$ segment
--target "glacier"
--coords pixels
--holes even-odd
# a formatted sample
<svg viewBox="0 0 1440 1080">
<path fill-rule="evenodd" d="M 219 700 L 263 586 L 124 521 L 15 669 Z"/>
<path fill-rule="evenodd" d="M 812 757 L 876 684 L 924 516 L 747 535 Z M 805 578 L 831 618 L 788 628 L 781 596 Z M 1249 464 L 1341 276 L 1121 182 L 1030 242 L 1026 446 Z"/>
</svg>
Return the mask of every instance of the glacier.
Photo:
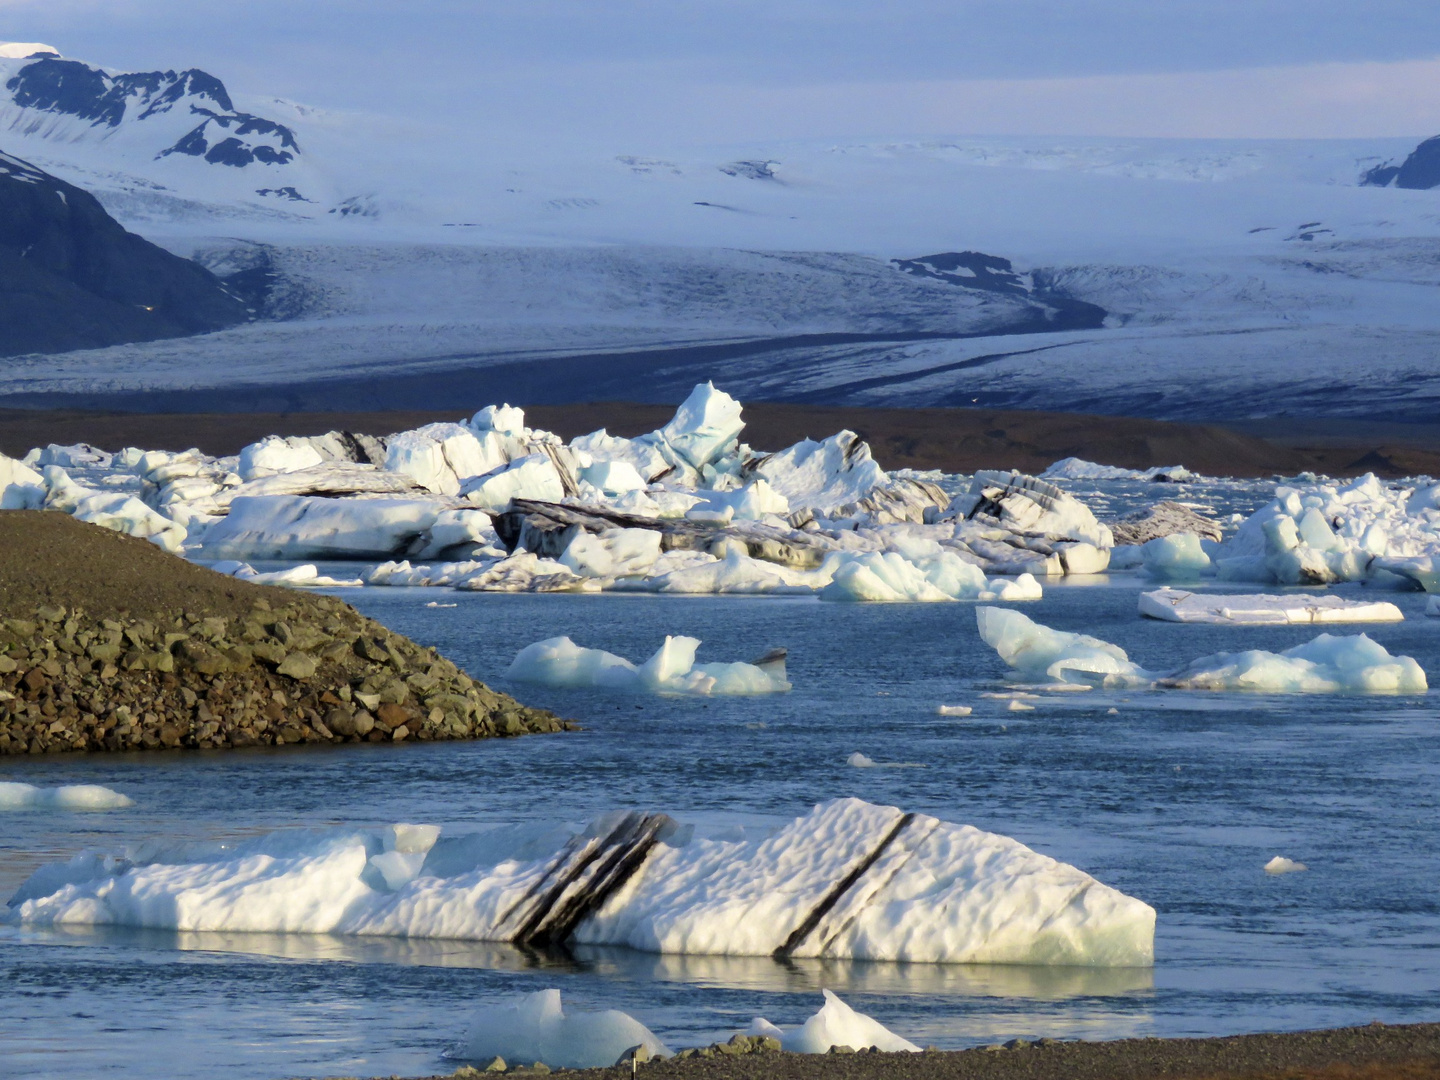
<svg viewBox="0 0 1440 1080">
<path fill-rule="evenodd" d="M 1010 838 L 851 798 L 826 803 L 761 837 L 710 840 L 662 815 L 617 811 L 577 832 L 516 828 L 450 837 L 434 826 L 396 825 L 380 829 L 289 830 L 231 843 L 167 848 L 153 845 L 118 855 L 85 854 L 39 869 L 12 896 L 3 920 L 28 926 L 119 925 L 160 929 L 446 938 L 560 946 L 567 944 L 621 945 L 648 952 L 697 955 L 827 957 L 890 961 L 1131 967 L 1152 965 L 1155 909 Z"/>
</svg>

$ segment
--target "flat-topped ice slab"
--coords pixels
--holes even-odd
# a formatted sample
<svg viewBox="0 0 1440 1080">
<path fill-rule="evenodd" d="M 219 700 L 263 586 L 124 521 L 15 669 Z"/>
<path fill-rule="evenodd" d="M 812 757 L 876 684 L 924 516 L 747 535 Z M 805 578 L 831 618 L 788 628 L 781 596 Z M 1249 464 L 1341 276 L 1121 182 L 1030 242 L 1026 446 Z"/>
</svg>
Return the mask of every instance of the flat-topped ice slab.
<svg viewBox="0 0 1440 1080">
<path fill-rule="evenodd" d="M 1154 909 L 1011 838 L 855 799 L 839 799 L 820 806 L 767 835 L 739 839 L 697 838 L 662 814 L 611 814 L 578 833 L 520 827 L 445 838 L 438 827 L 409 825 L 299 833 L 286 831 L 220 848 L 180 849 L 127 859 L 87 854 L 39 869 L 12 898 L 6 921 L 36 924 L 110 924 L 176 930 L 367 935 L 511 942 L 538 947 L 580 943 L 621 945 L 656 953 L 1131 967 L 1153 963 Z"/>
<path fill-rule="evenodd" d="M 1164 588 L 1140 594 L 1138 608 L 1140 615 L 1172 622 L 1241 625 L 1265 625 L 1399 622 L 1404 618 L 1399 608 L 1391 602 L 1346 599 L 1332 594 L 1240 594 L 1196 593 L 1174 588 Z"/>
</svg>

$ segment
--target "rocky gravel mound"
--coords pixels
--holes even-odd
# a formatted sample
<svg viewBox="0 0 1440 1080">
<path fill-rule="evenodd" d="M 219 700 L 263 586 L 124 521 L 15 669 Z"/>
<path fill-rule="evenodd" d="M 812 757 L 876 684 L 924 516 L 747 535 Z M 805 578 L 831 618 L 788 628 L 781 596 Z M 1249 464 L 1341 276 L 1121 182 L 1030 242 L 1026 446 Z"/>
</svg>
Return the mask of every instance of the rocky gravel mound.
<svg viewBox="0 0 1440 1080">
<path fill-rule="evenodd" d="M 184 562 L 148 544 L 52 512 L 0 512 L 0 754 L 194 747 L 214 748 L 330 742 L 468 739 L 560 731 L 573 726 L 550 713 L 528 707 L 471 679 L 448 660 L 364 617 L 337 599 L 247 584 Z"/>
</svg>

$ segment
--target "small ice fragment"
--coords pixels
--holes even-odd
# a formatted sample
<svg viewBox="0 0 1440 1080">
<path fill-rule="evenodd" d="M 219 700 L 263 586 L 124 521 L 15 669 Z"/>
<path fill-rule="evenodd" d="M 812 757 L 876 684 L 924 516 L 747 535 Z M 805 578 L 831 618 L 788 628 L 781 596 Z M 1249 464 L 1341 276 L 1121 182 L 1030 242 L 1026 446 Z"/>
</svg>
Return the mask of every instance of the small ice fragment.
<svg viewBox="0 0 1440 1080">
<path fill-rule="evenodd" d="M 1266 873 L 1272 875 L 1279 875 L 1297 872 L 1308 871 L 1308 865 L 1277 855 L 1270 860 L 1263 868 Z"/>
<path fill-rule="evenodd" d="M 857 1049 L 872 1047 L 888 1052 L 920 1052 L 920 1047 L 893 1033 L 873 1019 L 853 1010 L 829 990 L 823 990 L 825 1004 L 798 1029 L 785 1034 L 781 1039 L 784 1049 L 794 1053 L 824 1054 L 834 1046 L 847 1046 Z"/>
<path fill-rule="evenodd" d="M 1027 699 L 1039 700 L 1041 695 L 1022 691 L 1011 691 L 1007 692 L 981 692 L 980 697 L 985 699 L 1000 700 L 1008 700 Z"/>
<path fill-rule="evenodd" d="M 1119 715 L 1119 709 L 1112 707 L 1107 710 L 1107 715 Z"/>
<path fill-rule="evenodd" d="M 559 989 L 551 989 L 521 995 L 507 1003 L 483 1008 L 476 1013 L 457 1055 L 469 1060 L 487 1060 L 497 1056 L 511 1062 L 541 1062 L 554 1068 L 596 1068 L 610 1066 L 630 1048 L 643 1044 L 652 1056 L 670 1052 L 641 1022 L 618 1010 L 564 1013 Z"/>
<path fill-rule="evenodd" d="M 432 601 L 423 605 L 427 608 L 454 608 L 458 605 L 454 603 L 440 603 Z"/>
<path fill-rule="evenodd" d="M 937 715 L 944 716 L 962 717 L 971 715 L 973 707 L 960 705 L 940 705 L 937 709 Z"/>
<path fill-rule="evenodd" d="M 862 753 L 857 751 L 851 754 L 847 759 L 847 765 L 858 768 L 871 768 L 875 766 L 875 762 L 871 759 Z"/>
<path fill-rule="evenodd" d="M 860 752 L 854 752 L 847 760 L 847 765 L 858 768 L 922 768 L 926 767 L 923 763 L 903 762 L 876 762 Z"/>
<path fill-rule="evenodd" d="M 1011 700 L 1007 706 L 1008 711 L 1016 712 L 1021 711 L 1033 711 L 1035 707 L 1018 700 Z"/>
</svg>

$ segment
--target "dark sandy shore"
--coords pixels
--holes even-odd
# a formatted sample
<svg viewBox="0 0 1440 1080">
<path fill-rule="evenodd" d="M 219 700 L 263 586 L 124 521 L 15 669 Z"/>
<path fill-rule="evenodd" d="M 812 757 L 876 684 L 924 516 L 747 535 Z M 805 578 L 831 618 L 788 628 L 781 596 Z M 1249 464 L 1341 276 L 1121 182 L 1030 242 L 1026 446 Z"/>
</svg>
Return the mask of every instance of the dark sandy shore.
<svg viewBox="0 0 1440 1080">
<path fill-rule="evenodd" d="M 1033 1080 L 1381 1080 L 1435 1080 L 1440 1077 L 1440 1023 L 1393 1026 L 1376 1024 L 1362 1027 L 1202 1039 L 1131 1039 L 1106 1042 L 1063 1042 L 917 1054 L 872 1053 L 809 1055 L 768 1052 L 651 1062 L 639 1066 L 636 1074 L 652 1080 Z M 565 1076 L 597 1080 L 631 1075 L 628 1067 L 565 1072 Z M 484 1076 L 461 1069 L 459 1076 Z"/>
<path fill-rule="evenodd" d="M 778 449 L 805 437 L 822 438 L 848 427 L 867 439 L 883 467 L 969 472 L 982 468 L 1012 468 L 1035 472 L 1064 457 L 1076 456 L 1108 465 L 1137 468 L 1180 464 L 1207 475 L 1264 476 L 1308 470 L 1341 476 L 1373 471 L 1385 477 L 1440 473 L 1440 425 L 1367 424 L 1361 421 L 1249 421 L 1232 425 L 1199 425 L 1112 416 L 980 409 L 898 409 L 809 406 L 762 403 L 745 404 L 746 441 L 758 449 Z M 111 451 L 130 444 L 146 449 L 184 450 L 193 446 L 212 454 L 229 454 L 268 434 L 320 434 L 333 429 L 382 435 L 439 420 L 459 420 L 466 408 L 443 412 L 152 414 L 0 409 L 0 452 L 18 456 L 35 446 L 87 442 Z M 604 426 L 615 435 L 634 436 L 657 428 L 673 415 L 673 406 L 601 401 L 585 405 L 539 406 L 526 410 L 529 422 L 569 438 Z"/>
</svg>

